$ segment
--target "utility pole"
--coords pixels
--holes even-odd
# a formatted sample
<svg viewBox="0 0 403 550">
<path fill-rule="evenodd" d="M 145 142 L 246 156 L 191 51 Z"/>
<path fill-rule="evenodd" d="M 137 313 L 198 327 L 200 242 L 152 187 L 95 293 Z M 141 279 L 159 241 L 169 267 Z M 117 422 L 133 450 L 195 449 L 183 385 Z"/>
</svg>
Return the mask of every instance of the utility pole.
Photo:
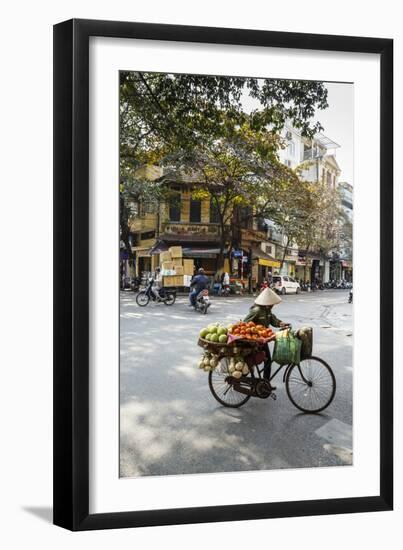
<svg viewBox="0 0 403 550">
<path fill-rule="evenodd" d="M 249 248 L 248 251 L 248 255 L 249 273 L 248 287 L 248 291 L 251 295 L 252 291 L 252 248 Z"/>
</svg>

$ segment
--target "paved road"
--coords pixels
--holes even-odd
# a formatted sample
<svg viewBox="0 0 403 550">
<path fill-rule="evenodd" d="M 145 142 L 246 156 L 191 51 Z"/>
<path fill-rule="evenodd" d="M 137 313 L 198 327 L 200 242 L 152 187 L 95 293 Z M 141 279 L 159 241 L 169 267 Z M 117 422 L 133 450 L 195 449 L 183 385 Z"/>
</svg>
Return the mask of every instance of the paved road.
<svg viewBox="0 0 403 550">
<path fill-rule="evenodd" d="M 337 381 L 337 391 L 333 403 L 321 414 L 307 415 L 299 412 L 288 399 L 280 377 L 276 378 L 277 400 L 252 399 L 239 409 L 224 408 L 217 403 L 209 391 L 206 373 L 195 368 L 202 351 L 196 344 L 198 331 L 208 323 L 216 321 L 228 323 L 244 316 L 252 302 L 252 298 L 216 298 L 206 317 L 187 307 L 186 298 L 180 298 L 172 308 L 161 304 L 153 304 L 139 309 L 131 292 L 121 293 L 121 415 L 120 464 L 122 477 L 250 470 L 348 465 L 352 463 L 352 305 L 347 303 L 348 292 L 337 290 L 302 294 L 297 296 L 285 296 L 283 302 L 275 308 L 276 316 L 292 323 L 294 327 L 308 325 L 314 327 L 314 353 L 324 358 L 333 368 Z"/>
</svg>

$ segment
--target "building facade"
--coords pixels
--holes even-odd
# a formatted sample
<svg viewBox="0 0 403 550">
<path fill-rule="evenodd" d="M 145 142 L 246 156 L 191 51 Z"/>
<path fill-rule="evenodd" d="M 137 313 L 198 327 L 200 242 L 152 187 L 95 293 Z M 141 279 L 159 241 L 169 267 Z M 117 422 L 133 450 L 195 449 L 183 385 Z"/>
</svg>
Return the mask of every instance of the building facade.
<svg viewBox="0 0 403 550">
<path fill-rule="evenodd" d="M 159 264 L 159 254 L 172 246 L 182 246 L 184 258 L 193 258 L 196 268 L 203 267 L 209 275 L 214 274 L 220 249 L 220 240 L 219 225 L 216 214 L 209 198 L 201 199 L 192 198 L 191 187 L 196 183 L 187 181 L 189 179 L 171 175 L 169 170 L 164 171 L 161 167 L 147 166 L 140 169 L 136 175 L 153 184 L 162 186 L 170 191 L 164 199 L 147 204 L 139 202 L 135 207 L 136 214 L 133 218 L 130 227 L 130 234 L 132 250 L 135 257 L 134 272 L 138 276 L 145 272 L 154 271 Z"/>
<path fill-rule="evenodd" d="M 339 182 L 339 189 L 341 193 L 342 201 L 342 206 L 345 216 L 345 220 L 343 230 L 343 241 L 340 256 L 341 270 L 340 278 L 351 282 L 353 278 L 353 248 L 352 244 L 353 236 L 353 188 L 351 184 L 347 182 Z"/>
<path fill-rule="evenodd" d="M 339 145 L 322 134 L 318 134 L 312 139 L 304 138 L 299 131 L 286 123 L 281 135 L 286 146 L 279 151 L 279 158 L 285 165 L 292 169 L 300 168 L 301 178 L 307 181 L 330 187 L 334 189 L 338 188 L 341 171 L 336 159 L 336 151 Z M 281 260 L 281 266 L 279 270 L 279 274 L 310 282 L 317 279 L 327 283 L 331 278 L 331 265 L 333 261 L 331 256 L 325 257 L 318 253 L 310 253 L 307 261 L 305 251 L 298 248 L 298 243 L 287 243 L 285 238 L 280 229 L 275 227 L 273 222 L 267 220 L 270 231 L 270 239 L 276 247 L 276 258 Z"/>
<path fill-rule="evenodd" d="M 298 243 L 290 243 L 273 221 L 267 219 L 259 220 L 254 214 L 253 206 L 238 208 L 233 211 L 223 258 L 221 230 L 217 212 L 207 193 L 197 200 L 193 191 L 198 184 L 197 175 L 181 175 L 169 169 L 156 166 L 144 166 L 137 171 L 137 177 L 169 189 L 169 194 L 162 200 L 147 203 L 141 202 L 131 205 L 134 215 L 130 227 L 130 242 L 134 260 L 131 274 L 139 275 L 152 271 L 159 265 L 159 254 L 172 246 L 181 245 L 184 257 L 193 259 L 196 268 L 203 267 L 210 276 L 217 274 L 218 266 L 230 273 L 233 280 L 239 280 L 244 287 L 257 288 L 263 281 L 277 274 L 293 277 L 310 282 L 316 279 L 326 282 L 331 279 L 352 278 L 352 251 L 347 247 L 338 254 L 326 258 L 311 252 L 307 263 L 304 251 L 298 248 Z M 336 159 L 337 144 L 322 134 L 318 134 L 312 139 L 305 138 L 292 126 L 286 125 L 281 134 L 286 146 L 279 151 L 279 159 L 291 169 L 300 168 L 302 179 L 342 190 L 344 211 L 352 220 L 352 186 L 346 183 L 338 184 L 341 171 Z"/>
</svg>

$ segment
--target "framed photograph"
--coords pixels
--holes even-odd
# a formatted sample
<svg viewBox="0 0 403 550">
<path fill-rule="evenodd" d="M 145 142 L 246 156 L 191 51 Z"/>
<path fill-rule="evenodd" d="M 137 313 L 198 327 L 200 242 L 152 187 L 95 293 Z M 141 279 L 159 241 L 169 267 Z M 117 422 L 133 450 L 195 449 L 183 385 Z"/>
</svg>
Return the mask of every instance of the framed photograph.
<svg viewBox="0 0 403 550">
<path fill-rule="evenodd" d="M 393 40 L 385 39 L 72 19 L 54 26 L 54 524 L 73 530 L 83 530 L 391 510 L 393 505 L 393 172 Z"/>
</svg>

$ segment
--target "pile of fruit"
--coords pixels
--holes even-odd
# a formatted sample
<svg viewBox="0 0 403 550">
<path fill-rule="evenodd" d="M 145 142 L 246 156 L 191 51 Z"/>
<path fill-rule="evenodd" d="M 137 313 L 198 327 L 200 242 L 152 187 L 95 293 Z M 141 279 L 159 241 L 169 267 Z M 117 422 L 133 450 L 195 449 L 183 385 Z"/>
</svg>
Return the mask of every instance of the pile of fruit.
<svg viewBox="0 0 403 550">
<path fill-rule="evenodd" d="M 212 371 L 218 366 L 219 361 L 219 357 L 216 355 L 209 352 L 205 352 L 203 356 L 202 356 L 198 365 L 199 368 L 207 372 Z"/>
<path fill-rule="evenodd" d="M 213 371 L 217 366 L 219 362 L 219 357 L 213 353 L 206 351 L 206 352 L 201 358 L 198 366 L 200 370 L 201 369 L 205 370 L 206 372 Z"/>
<path fill-rule="evenodd" d="M 231 357 L 229 362 L 228 369 L 229 374 L 235 378 L 238 379 L 249 374 L 249 368 L 248 366 L 242 357 Z"/>
<path fill-rule="evenodd" d="M 222 364 L 222 368 L 227 368 L 230 375 L 239 380 L 242 376 L 248 375 L 250 371 L 248 366 L 244 360 L 242 356 L 236 356 L 230 358 L 226 364 Z M 220 362 L 220 357 L 210 352 L 205 352 L 201 358 L 198 367 L 203 370 L 207 372 L 212 371 L 217 368 Z"/>
<path fill-rule="evenodd" d="M 208 327 L 204 328 L 200 331 L 200 337 L 208 341 L 215 343 L 221 343 L 226 344 L 228 340 L 228 327 L 223 326 L 218 323 L 208 325 Z"/>
<path fill-rule="evenodd" d="M 241 321 L 231 326 L 228 330 L 228 333 L 234 336 L 240 337 L 247 340 L 267 340 L 273 337 L 274 333 L 271 328 L 267 328 L 260 324 L 256 324 L 252 321 L 248 322 L 243 322 Z"/>
</svg>

